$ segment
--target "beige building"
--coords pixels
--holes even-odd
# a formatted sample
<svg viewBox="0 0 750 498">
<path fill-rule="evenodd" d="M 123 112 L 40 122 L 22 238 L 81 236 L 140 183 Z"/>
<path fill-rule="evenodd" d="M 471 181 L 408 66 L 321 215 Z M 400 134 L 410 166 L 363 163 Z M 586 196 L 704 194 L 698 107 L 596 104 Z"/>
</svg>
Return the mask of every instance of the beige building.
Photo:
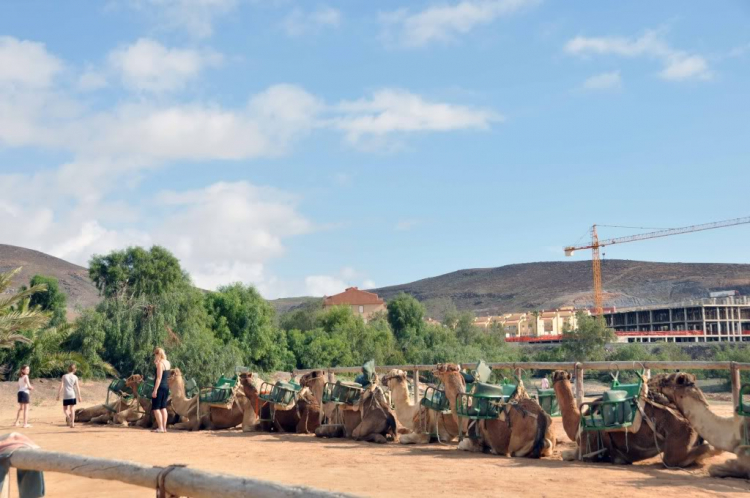
<svg viewBox="0 0 750 498">
<path fill-rule="evenodd" d="M 576 312 L 582 311 L 588 314 L 588 310 L 577 310 L 572 307 L 563 307 L 558 309 L 538 312 L 511 313 L 502 315 L 477 317 L 474 321 L 475 326 L 487 329 L 494 323 L 499 323 L 503 325 L 507 337 L 533 337 L 556 336 L 561 335 L 566 327 L 573 329 L 577 326 Z"/>
<path fill-rule="evenodd" d="M 386 310 L 386 306 L 384 301 L 377 294 L 360 290 L 356 287 L 351 287 L 346 289 L 343 293 L 324 298 L 324 308 L 329 308 L 333 306 L 339 306 L 343 305 L 350 306 L 353 312 L 361 316 L 365 322 L 375 313 Z"/>
</svg>

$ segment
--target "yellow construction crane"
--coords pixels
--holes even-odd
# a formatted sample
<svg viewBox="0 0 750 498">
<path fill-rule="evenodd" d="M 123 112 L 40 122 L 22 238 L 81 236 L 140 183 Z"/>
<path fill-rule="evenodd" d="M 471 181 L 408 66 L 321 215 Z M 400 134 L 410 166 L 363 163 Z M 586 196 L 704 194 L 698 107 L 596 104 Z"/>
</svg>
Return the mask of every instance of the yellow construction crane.
<svg viewBox="0 0 750 498">
<path fill-rule="evenodd" d="M 603 240 L 599 240 L 597 232 L 597 224 L 593 225 L 591 229 L 591 243 L 585 245 L 564 247 L 565 256 L 572 256 L 575 250 L 592 249 L 592 261 L 594 292 L 594 314 L 601 315 L 603 311 L 603 304 L 601 271 L 600 248 L 609 245 L 618 244 L 687 233 L 714 229 L 744 224 L 750 224 L 750 217 L 743 217 L 722 221 L 678 228 L 666 229 L 651 232 Z"/>
</svg>

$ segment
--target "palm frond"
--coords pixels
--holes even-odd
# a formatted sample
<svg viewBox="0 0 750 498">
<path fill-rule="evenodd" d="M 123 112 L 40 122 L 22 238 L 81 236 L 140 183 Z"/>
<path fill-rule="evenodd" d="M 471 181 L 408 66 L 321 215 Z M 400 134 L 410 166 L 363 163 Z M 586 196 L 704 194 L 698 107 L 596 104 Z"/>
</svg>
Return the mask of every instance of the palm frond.
<svg viewBox="0 0 750 498">
<path fill-rule="evenodd" d="M 4 273 L 0 273 L 0 294 L 5 292 L 9 288 L 12 283 L 13 279 L 22 269 L 22 266 L 15 269 Z"/>
<path fill-rule="evenodd" d="M 50 319 L 48 314 L 37 310 L 31 310 L 29 311 L 11 311 L 4 314 L 0 314 L 0 341 L 4 336 L 14 334 L 23 330 L 34 331 L 46 325 Z"/>
<path fill-rule="evenodd" d="M 8 294 L 0 295 L 0 310 L 6 309 L 20 303 L 29 298 L 34 294 L 39 292 L 43 292 L 47 290 L 47 284 L 39 284 L 29 288 L 18 292 L 14 294 Z"/>
</svg>

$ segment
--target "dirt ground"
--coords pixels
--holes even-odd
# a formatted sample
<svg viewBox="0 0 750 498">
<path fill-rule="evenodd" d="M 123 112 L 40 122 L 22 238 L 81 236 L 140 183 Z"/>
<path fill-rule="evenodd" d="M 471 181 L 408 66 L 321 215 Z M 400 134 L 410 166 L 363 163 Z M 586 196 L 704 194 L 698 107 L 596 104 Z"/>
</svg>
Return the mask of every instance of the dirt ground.
<svg viewBox="0 0 750 498">
<path fill-rule="evenodd" d="M 36 390 L 32 394 L 30 429 L 20 429 L 44 449 L 159 465 L 181 463 L 196 468 L 286 483 L 300 484 L 366 496 L 404 496 L 433 498 L 437 496 L 547 496 L 561 497 L 586 495 L 644 497 L 749 496 L 750 480 L 709 478 L 705 468 L 671 471 L 664 468 L 658 458 L 631 466 L 561 462 L 559 447 L 554 458 L 538 460 L 507 458 L 458 452 L 454 445 L 403 446 L 398 444 L 378 445 L 341 440 L 324 440 L 305 435 L 245 434 L 238 430 L 213 432 L 153 434 L 144 430 L 106 426 L 78 426 L 72 430 L 64 425 L 60 403 L 55 401 L 56 383 L 35 381 Z M 47 472 L 48 497 L 91 497 L 124 498 L 153 496 L 153 491 L 109 481 L 92 480 Z M 9 432 L 15 415 L 15 383 L 0 383 L 0 433 Z M 84 407 L 103 402 L 107 390 L 103 383 L 83 385 Z M 562 449 L 572 448 L 561 426 L 560 419 L 555 418 L 556 437 L 565 442 Z M 731 406 L 725 402 L 716 402 L 716 412 L 725 416 L 731 415 Z M 733 457 L 726 453 L 708 461 L 714 463 Z"/>
</svg>

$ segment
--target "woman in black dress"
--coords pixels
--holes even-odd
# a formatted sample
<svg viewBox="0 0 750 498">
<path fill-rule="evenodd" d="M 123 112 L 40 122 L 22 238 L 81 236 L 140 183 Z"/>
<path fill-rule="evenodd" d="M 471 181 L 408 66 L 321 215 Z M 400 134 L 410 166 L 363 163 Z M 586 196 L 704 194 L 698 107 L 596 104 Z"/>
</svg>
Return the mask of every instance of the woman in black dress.
<svg viewBox="0 0 750 498">
<path fill-rule="evenodd" d="M 171 366 L 170 362 L 167 360 L 165 352 L 162 348 L 158 347 L 154 349 L 154 361 L 156 369 L 154 388 L 152 395 L 152 410 L 157 423 L 157 428 L 152 432 L 165 433 L 168 416 L 166 407 L 169 394 L 168 380 Z"/>
</svg>

